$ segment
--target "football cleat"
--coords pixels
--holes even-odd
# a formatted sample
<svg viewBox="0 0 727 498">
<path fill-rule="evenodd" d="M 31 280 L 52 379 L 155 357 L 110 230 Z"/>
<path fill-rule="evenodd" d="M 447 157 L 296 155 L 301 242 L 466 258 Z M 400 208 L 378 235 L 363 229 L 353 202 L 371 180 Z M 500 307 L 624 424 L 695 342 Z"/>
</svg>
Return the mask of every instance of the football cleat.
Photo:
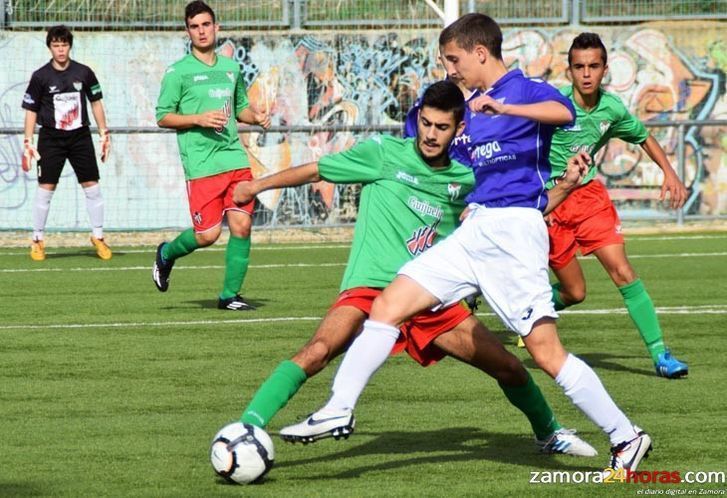
<svg viewBox="0 0 727 498">
<path fill-rule="evenodd" d="M 32 240 L 30 254 L 31 259 L 35 261 L 42 261 L 46 259 L 46 255 L 45 251 L 44 242 L 43 240 Z"/>
<path fill-rule="evenodd" d="M 611 471 L 627 470 L 635 472 L 642 460 L 648 457 L 649 453 L 653 448 L 652 442 L 650 436 L 638 427 L 634 426 L 637 436 L 633 439 L 621 443 L 611 448 L 611 458 L 606 472 L 611 476 Z"/>
<path fill-rule="evenodd" d="M 655 365 L 657 376 L 673 379 L 679 378 L 688 375 L 688 368 L 687 364 L 678 360 L 672 356 L 670 351 L 668 350 L 658 356 L 658 360 Z"/>
<path fill-rule="evenodd" d="M 174 261 L 164 259 L 162 255 L 162 249 L 166 242 L 161 242 L 157 248 L 155 262 L 153 266 L 152 278 L 157 288 L 160 292 L 167 292 L 169 285 L 169 280 L 171 271 L 174 265 Z"/>
<path fill-rule="evenodd" d="M 225 299 L 219 298 L 218 303 L 218 309 L 224 310 L 241 311 L 251 311 L 257 309 L 246 301 L 245 301 L 243 297 L 238 294 L 230 298 Z"/>
<path fill-rule="evenodd" d="M 551 454 L 564 454 L 576 456 L 589 457 L 595 456 L 599 453 L 589 444 L 576 435 L 576 430 L 561 428 L 554 432 L 547 438 L 543 440 L 536 439 L 536 444 L 542 453 Z"/>
<path fill-rule="evenodd" d="M 112 257 L 112 251 L 105 242 L 103 238 L 97 238 L 92 235 L 90 239 L 93 246 L 95 247 L 98 257 L 103 260 L 110 260 Z"/>
<path fill-rule="evenodd" d="M 310 415 L 303 421 L 299 423 L 285 427 L 279 432 L 280 436 L 284 441 L 293 443 L 298 442 L 305 444 L 312 443 L 321 439 L 332 437 L 337 440 L 342 438 L 347 439 L 354 430 L 355 424 L 355 419 L 352 410 L 333 411 L 323 409 Z"/>
</svg>

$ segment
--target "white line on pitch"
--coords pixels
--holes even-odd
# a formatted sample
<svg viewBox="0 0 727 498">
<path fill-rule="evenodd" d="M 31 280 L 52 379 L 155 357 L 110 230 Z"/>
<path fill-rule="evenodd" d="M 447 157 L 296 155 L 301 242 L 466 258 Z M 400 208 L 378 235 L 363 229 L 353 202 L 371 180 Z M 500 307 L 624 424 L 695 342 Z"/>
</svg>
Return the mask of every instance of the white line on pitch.
<svg viewBox="0 0 727 498">
<path fill-rule="evenodd" d="M 71 272 L 94 271 L 122 271 L 151 270 L 151 265 L 146 266 L 104 267 L 49 268 L 14 268 L 0 269 L 0 273 L 50 272 L 62 272 L 67 271 Z M 678 253 L 672 254 L 630 255 L 629 259 L 672 258 L 713 257 L 727 256 L 727 252 L 711 252 L 709 253 Z M 297 268 L 332 267 L 345 266 L 346 263 L 291 263 L 289 264 L 278 264 L 250 265 L 251 269 L 264 269 Z M 222 269 L 225 265 L 216 265 L 186 266 L 178 265 L 175 269 L 193 270 L 208 269 Z M 595 256 L 587 256 L 582 260 L 595 260 Z"/>
<path fill-rule="evenodd" d="M 63 329 L 108 328 L 168 327 L 173 326 L 220 325 L 242 325 L 252 323 L 265 323 L 307 321 L 319 321 L 323 317 L 273 317 L 267 318 L 232 319 L 210 320 L 170 321 L 136 322 L 93 323 L 77 324 L 33 324 L 1 325 L 0 330 L 30 330 Z M 698 305 L 700 306 L 658 307 L 657 312 L 664 315 L 669 314 L 727 314 L 727 305 Z M 566 315 L 570 314 L 587 315 L 628 314 L 627 310 L 622 308 L 615 308 L 611 309 L 579 310 L 562 311 L 560 313 Z M 494 313 L 477 313 L 478 316 L 495 316 Z"/>
<path fill-rule="evenodd" d="M 128 271 L 143 270 L 150 271 L 152 266 L 134 266 L 130 267 L 87 267 L 65 268 L 37 268 L 15 269 L 0 269 L 0 273 L 46 272 L 66 272 L 101 271 Z M 290 264 L 276 264 L 250 265 L 249 268 L 254 269 L 300 268 L 336 267 L 345 266 L 347 263 L 292 263 Z M 224 269 L 225 265 L 203 265 L 199 266 L 175 266 L 175 270 L 195 270 Z"/>
<path fill-rule="evenodd" d="M 265 246 L 252 245 L 252 252 L 263 251 L 305 250 L 330 249 L 343 249 L 350 248 L 350 244 L 336 244 L 332 245 L 312 245 L 290 246 L 283 245 Z M 156 250 L 155 246 L 144 249 L 125 249 L 121 245 L 120 248 L 112 248 L 116 254 L 149 254 L 154 255 Z M 51 250 L 46 252 L 47 255 L 70 254 L 78 253 L 79 255 L 89 253 L 93 253 L 94 248 L 84 246 L 75 248 L 69 247 L 67 251 L 59 252 Z M 0 256 L 28 256 L 29 252 L 26 251 L 22 252 L 16 252 L 0 253 Z M 210 247 L 202 249 L 205 252 L 225 252 L 226 246 L 220 247 Z"/>
</svg>

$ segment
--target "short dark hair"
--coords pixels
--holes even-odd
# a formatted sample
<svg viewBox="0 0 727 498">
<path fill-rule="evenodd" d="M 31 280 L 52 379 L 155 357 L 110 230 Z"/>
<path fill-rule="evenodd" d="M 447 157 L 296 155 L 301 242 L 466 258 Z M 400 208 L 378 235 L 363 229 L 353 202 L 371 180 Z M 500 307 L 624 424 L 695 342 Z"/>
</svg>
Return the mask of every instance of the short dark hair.
<svg viewBox="0 0 727 498">
<path fill-rule="evenodd" d="M 497 59 L 502 59 L 502 44 L 503 38 L 501 30 L 496 21 L 490 17 L 486 15 L 478 13 L 470 13 L 461 17 L 442 31 L 439 37 L 439 45 L 442 46 L 454 40 L 458 46 L 470 53 L 476 45 L 481 45 L 487 48 L 490 54 Z"/>
<path fill-rule="evenodd" d="M 187 4 L 185 8 L 185 26 L 188 26 L 188 20 L 200 14 L 204 13 L 208 13 L 212 18 L 213 23 L 216 23 L 216 17 L 213 9 L 202 0 L 196 0 Z"/>
<path fill-rule="evenodd" d="M 51 47 L 50 46 L 52 42 L 61 42 L 68 43 L 72 48 L 73 42 L 73 36 L 69 28 L 64 25 L 56 25 L 49 28 L 47 33 L 46 42 L 47 47 Z"/>
<path fill-rule="evenodd" d="M 421 102 L 421 108 L 426 106 L 447 112 L 453 112 L 456 125 L 463 120 L 465 112 L 465 101 L 462 92 L 457 85 L 448 80 L 443 80 L 430 85 L 423 94 Z"/>
<path fill-rule="evenodd" d="M 598 34 L 589 32 L 584 32 L 575 37 L 568 51 L 568 65 L 571 66 L 572 62 L 572 52 L 575 50 L 596 49 L 600 49 L 602 54 L 602 61 L 605 66 L 607 63 L 607 52 L 606 48 Z"/>
</svg>

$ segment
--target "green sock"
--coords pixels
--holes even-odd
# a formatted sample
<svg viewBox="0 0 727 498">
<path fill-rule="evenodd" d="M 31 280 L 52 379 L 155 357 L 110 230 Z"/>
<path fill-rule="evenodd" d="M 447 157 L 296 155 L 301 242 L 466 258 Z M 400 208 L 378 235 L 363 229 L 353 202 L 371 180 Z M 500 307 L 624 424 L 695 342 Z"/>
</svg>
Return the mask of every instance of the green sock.
<svg viewBox="0 0 727 498">
<path fill-rule="evenodd" d="M 643 284 L 639 278 L 633 282 L 624 286 L 618 288 L 624 299 L 625 305 L 644 342 L 655 364 L 659 355 L 665 352 L 666 348 L 663 340 L 663 336 L 655 310 L 653 303 Z"/>
<path fill-rule="evenodd" d="M 235 237 L 231 235 L 228 241 L 225 257 L 225 273 L 222 293 L 220 295 L 221 299 L 231 298 L 240 292 L 244 280 L 249 266 L 250 246 L 250 238 Z"/>
<path fill-rule="evenodd" d="M 162 257 L 166 260 L 175 260 L 190 253 L 199 248 L 193 228 L 189 228 L 181 233 L 172 241 L 164 245 L 162 249 Z"/>
<path fill-rule="evenodd" d="M 568 307 L 563 301 L 560 295 L 561 284 L 558 282 L 551 286 L 552 290 L 552 302 L 553 300 L 555 310 L 558 311 L 562 310 Z"/>
<path fill-rule="evenodd" d="M 536 383 L 528 372 L 528 381 L 524 386 L 510 387 L 499 384 L 505 395 L 511 403 L 513 405 L 526 415 L 537 438 L 543 440 L 562 427 L 558 422 L 551 408 Z"/>
<path fill-rule="evenodd" d="M 287 403 L 296 393 L 303 383 L 307 380 L 307 376 L 301 367 L 292 361 L 287 360 L 280 363 L 277 367 L 259 388 L 244 411 L 240 419 L 241 423 L 249 423 L 264 429 L 269 422 Z"/>
</svg>

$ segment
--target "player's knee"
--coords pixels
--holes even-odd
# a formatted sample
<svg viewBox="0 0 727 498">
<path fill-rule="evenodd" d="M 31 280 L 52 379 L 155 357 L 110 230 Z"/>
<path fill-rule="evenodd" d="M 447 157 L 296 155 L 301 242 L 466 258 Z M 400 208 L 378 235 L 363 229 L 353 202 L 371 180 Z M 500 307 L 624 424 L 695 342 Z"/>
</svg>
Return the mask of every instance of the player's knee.
<svg viewBox="0 0 727 498">
<path fill-rule="evenodd" d="M 219 237 L 221 233 L 221 229 L 217 228 L 200 233 L 196 233 L 195 236 L 197 243 L 202 247 L 206 247 L 216 242 Z"/>
<path fill-rule="evenodd" d="M 582 286 L 571 289 L 568 289 L 568 293 L 562 293 L 565 303 L 569 305 L 573 305 L 582 303 L 586 298 L 586 290 L 585 286 Z"/>
<path fill-rule="evenodd" d="M 392 299 L 384 294 L 380 294 L 373 302 L 370 315 L 371 318 L 377 321 L 394 325 L 401 321 L 396 301 Z"/>
</svg>

